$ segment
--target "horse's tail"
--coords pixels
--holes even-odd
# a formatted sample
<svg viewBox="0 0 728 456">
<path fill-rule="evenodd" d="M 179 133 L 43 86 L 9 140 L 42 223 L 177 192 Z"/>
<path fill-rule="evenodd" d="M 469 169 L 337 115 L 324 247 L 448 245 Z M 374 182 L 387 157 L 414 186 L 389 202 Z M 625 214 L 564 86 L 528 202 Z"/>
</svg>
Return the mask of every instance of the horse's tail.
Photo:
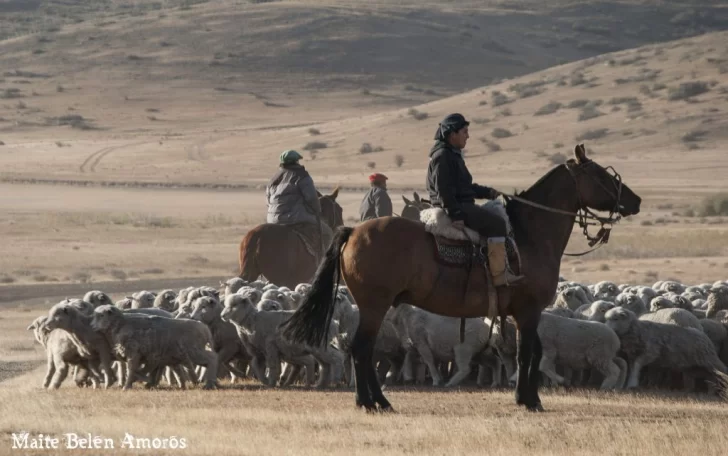
<svg viewBox="0 0 728 456">
<path fill-rule="evenodd" d="M 260 241 L 261 231 L 255 228 L 245 235 L 241 241 L 239 247 L 239 277 L 247 281 L 253 281 L 258 279 L 260 272 L 257 262 L 258 245 Z"/>
<path fill-rule="evenodd" d="M 328 334 L 334 311 L 340 276 L 340 258 L 342 249 L 355 229 L 348 227 L 340 227 L 336 231 L 323 261 L 319 266 L 310 291 L 301 305 L 284 325 L 283 335 L 294 342 L 307 344 L 311 346 L 319 346 L 323 345 Z"/>
</svg>

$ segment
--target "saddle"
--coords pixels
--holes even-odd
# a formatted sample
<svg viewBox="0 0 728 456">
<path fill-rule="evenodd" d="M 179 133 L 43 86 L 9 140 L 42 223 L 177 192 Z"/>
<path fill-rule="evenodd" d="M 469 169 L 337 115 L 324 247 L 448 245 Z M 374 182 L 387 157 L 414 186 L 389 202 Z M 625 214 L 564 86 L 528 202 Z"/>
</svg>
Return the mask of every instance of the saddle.
<svg viewBox="0 0 728 456">
<path fill-rule="evenodd" d="M 452 221 L 442 208 L 428 208 L 420 212 L 420 220 L 425 226 L 425 230 L 433 235 L 437 261 L 448 266 L 466 267 L 470 265 L 486 268 L 487 248 L 487 238 L 467 227 L 461 228 L 452 226 Z M 494 200 L 486 203 L 481 207 L 496 214 L 505 220 L 509 234 L 506 240 L 506 247 L 509 263 L 517 274 L 521 269 L 520 259 L 513 234 L 511 225 L 504 206 L 500 201 Z"/>
</svg>

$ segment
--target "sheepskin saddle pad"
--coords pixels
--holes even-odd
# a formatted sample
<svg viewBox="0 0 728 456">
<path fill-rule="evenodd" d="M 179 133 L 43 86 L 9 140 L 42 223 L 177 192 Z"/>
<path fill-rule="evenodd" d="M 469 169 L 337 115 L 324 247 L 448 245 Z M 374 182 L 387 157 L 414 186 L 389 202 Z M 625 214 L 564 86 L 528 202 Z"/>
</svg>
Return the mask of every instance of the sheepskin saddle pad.
<svg viewBox="0 0 728 456">
<path fill-rule="evenodd" d="M 485 237 L 482 240 L 479 233 L 467 227 L 463 229 L 452 226 L 452 221 L 442 208 L 434 207 L 420 211 L 420 221 L 425 224 L 425 229 L 433 235 L 456 241 L 466 241 L 483 246 L 487 245 Z M 492 200 L 480 206 L 484 209 L 497 215 L 506 220 L 509 234 L 511 232 L 511 227 L 505 207 L 499 200 Z"/>
</svg>

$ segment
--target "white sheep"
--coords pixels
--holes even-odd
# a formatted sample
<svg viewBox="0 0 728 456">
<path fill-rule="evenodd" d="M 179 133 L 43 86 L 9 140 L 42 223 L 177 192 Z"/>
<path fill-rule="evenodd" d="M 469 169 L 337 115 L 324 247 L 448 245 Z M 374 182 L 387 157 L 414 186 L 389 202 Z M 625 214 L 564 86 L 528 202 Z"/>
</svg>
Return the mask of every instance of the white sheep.
<svg viewBox="0 0 728 456">
<path fill-rule="evenodd" d="M 135 309 L 146 308 L 150 308 L 154 307 L 154 302 L 157 296 L 153 293 L 148 291 L 141 291 L 136 293 L 132 294 L 131 298 L 132 298 L 131 308 Z"/>
<path fill-rule="evenodd" d="M 90 303 L 95 308 L 101 305 L 110 305 L 115 304 L 108 295 L 102 291 L 94 290 L 86 293 L 83 298 L 83 301 Z"/>
<path fill-rule="evenodd" d="M 169 312 L 174 312 L 177 307 L 177 293 L 170 289 L 166 289 L 159 292 L 155 298 L 153 305 L 154 308 L 162 309 Z"/>
<path fill-rule="evenodd" d="M 629 377 L 626 388 L 636 388 L 639 384 L 639 376 L 643 367 L 650 365 L 672 369 L 678 369 L 685 370 L 695 368 L 706 370 L 710 375 L 715 376 L 714 370 L 726 374 L 726 366 L 721 362 L 716 353 L 712 342 L 702 331 L 690 328 L 685 328 L 675 325 L 657 323 L 649 321 L 639 320 L 634 313 L 624 308 L 618 307 L 609 311 L 606 316 L 607 324 L 620 338 L 622 351 L 625 355 L 630 367 Z"/>
<path fill-rule="evenodd" d="M 702 331 L 702 327 L 697 317 L 690 312 L 683 309 L 675 308 L 665 308 L 657 311 L 640 315 L 638 320 L 651 321 L 656 323 L 671 324 L 687 328 L 691 328 Z"/>
<path fill-rule="evenodd" d="M 589 304 L 587 304 L 579 308 L 574 314 L 575 318 L 604 323 L 605 321 L 605 315 L 607 311 L 615 307 L 614 303 L 607 301 L 599 300 Z"/>
<path fill-rule="evenodd" d="M 631 311 L 637 315 L 641 315 L 647 312 L 648 310 L 646 305 L 638 295 L 627 293 L 621 293 L 614 298 L 614 302 L 616 306 L 625 308 Z"/>
</svg>

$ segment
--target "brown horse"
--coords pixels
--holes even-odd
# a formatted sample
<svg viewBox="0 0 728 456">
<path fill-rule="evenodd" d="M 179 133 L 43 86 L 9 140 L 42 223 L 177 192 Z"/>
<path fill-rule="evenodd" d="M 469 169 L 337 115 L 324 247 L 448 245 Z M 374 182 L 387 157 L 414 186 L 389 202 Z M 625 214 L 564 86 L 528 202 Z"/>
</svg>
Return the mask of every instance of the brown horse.
<svg viewBox="0 0 728 456">
<path fill-rule="evenodd" d="M 324 261 L 320 266 L 311 291 L 285 328 L 286 337 L 316 345 L 323 341 L 332 317 L 335 286 L 340 273 L 359 307 L 360 323 L 351 347 L 356 377 L 356 404 L 370 410 L 390 410 L 391 406 L 383 394 L 372 363 L 373 348 L 380 325 L 389 307 L 407 303 L 437 314 L 454 317 L 480 317 L 488 315 L 484 268 L 474 268 L 469 275 L 467 268 L 442 266 L 438 263 L 432 235 L 425 230 L 424 225 L 397 216 L 372 220 L 353 228 L 339 228 Z M 542 349 L 537 330 L 542 310 L 548 306 L 555 295 L 562 256 L 569 240 L 578 211 L 589 209 L 616 212 L 623 216 L 637 214 L 642 200 L 614 174 L 587 158 L 582 144 L 575 150 L 575 158 L 554 168 L 529 189 L 517 195 L 522 201 L 512 200 L 506 207 L 520 251 L 524 280 L 516 287 L 506 289 L 512 295 L 507 309 L 500 309 L 500 318 L 512 314 L 518 327 L 518 372 L 515 401 L 533 412 L 543 410 L 538 393 L 539 371 Z"/>
<path fill-rule="evenodd" d="M 239 262 L 240 272 L 239 277 L 248 281 L 254 281 L 261 275 L 271 282 L 279 286 L 286 286 L 292 288 L 300 283 L 312 281 L 319 261 L 309 252 L 309 248 L 320 249 L 319 245 L 306 246 L 299 236 L 291 227 L 285 225 L 271 224 L 266 223 L 258 226 L 248 232 L 241 241 L 239 248 Z M 322 212 L 322 221 L 333 230 L 343 225 L 343 212 L 341 207 L 336 201 L 340 189 L 336 188 L 330 195 L 319 195 L 319 200 Z"/>
</svg>

